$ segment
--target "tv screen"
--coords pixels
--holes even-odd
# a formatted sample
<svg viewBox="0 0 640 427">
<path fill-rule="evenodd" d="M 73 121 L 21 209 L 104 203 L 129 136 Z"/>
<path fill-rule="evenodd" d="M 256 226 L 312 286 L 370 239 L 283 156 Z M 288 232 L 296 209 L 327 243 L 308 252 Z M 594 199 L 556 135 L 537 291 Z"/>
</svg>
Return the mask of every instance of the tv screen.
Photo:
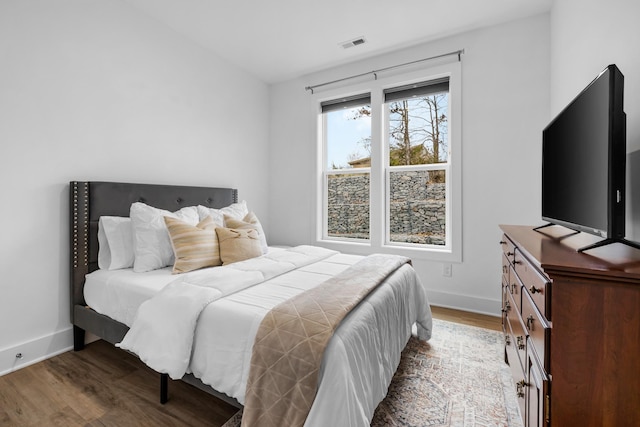
<svg viewBox="0 0 640 427">
<path fill-rule="evenodd" d="M 624 77 L 615 65 L 611 65 L 603 71 L 543 130 L 542 201 L 542 216 L 543 220 L 610 239 L 622 239 L 625 233 L 624 205 L 626 150 L 626 118 L 623 108 L 623 89 Z"/>
</svg>

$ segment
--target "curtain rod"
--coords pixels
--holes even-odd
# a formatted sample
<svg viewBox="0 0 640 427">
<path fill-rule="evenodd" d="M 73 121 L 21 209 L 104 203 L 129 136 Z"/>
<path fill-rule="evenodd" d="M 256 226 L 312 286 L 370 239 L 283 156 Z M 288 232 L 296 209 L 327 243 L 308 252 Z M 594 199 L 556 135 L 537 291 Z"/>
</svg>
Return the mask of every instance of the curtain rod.
<svg viewBox="0 0 640 427">
<path fill-rule="evenodd" d="M 362 73 L 331 81 L 315 85 L 305 87 L 305 90 L 310 90 L 312 95 L 314 93 L 314 89 L 328 85 L 356 78 L 362 77 L 368 75 L 373 74 L 375 80 L 377 80 L 377 75 L 378 73 L 423 62 L 453 55 L 457 55 L 459 61 L 461 61 L 461 55 L 464 54 L 464 48 L 459 50 L 450 52 L 434 56 L 413 61 L 400 64 Z"/>
</svg>

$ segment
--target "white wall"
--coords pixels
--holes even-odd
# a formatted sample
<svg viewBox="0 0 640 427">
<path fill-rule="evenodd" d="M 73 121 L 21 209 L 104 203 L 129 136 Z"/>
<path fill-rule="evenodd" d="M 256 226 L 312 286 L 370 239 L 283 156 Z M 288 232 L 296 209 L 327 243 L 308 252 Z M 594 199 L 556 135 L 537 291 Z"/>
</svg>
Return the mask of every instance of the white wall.
<svg viewBox="0 0 640 427">
<path fill-rule="evenodd" d="M 316 138 L 313 132 L 311 97 L 303 87 L 464 48 L 465 52 L 462 63 L 462 146 L 463 263 L 453 265 L 452 278 L 443 277 L 441 263 L 414 259 L 414 264 L 427 290 L 431 303 L 498 315 L 500 308 L 500 234 L 498 223 L 540 224 L 540 170 L 541 132 L 549 117 L 549 14 L 538 16 L 463 34 L 369 59 L 272 86 L 270 93 L 271 126 L 270 131 L 270 230 L 272 243 L 292 244 L 315 243 L 313 223 L 315 217 L 314 200 Z"/>
<path fill-rule="evenodd" d="M 635 44 L 640 38 L 640 4 L 632 0 L 555 0 L 551 13 L 435 41 L 269 87 L 119 1 L 66 0 L 62 2 L 4 0 L 0 4 L 0 171 L 4 199 L 0 219 L 5 226 L 0 253 L 0 268 L 6 273 L 0 284 L 0 374 L 70 346 L 68 296 L 68 181 L 74 179 L 235 186 L 260 217 L 273 244 L 315 243 L 313 190 L 316 142 L 306 85 L 463 48 L 463 263 L 454 265 L 452 278 L 443 278 L 440 263 L 416 260 L 416 267 L 434 304 L 497 314 L 499 307 L 499 223 L 540 224 L 539 203 L 540 131 L 608 63 L 616 63 L 625 75 L 628 146 L 628 236 L 640 241 L 640 95 L 640 59 Z M 22 361 L 15 361 L 17 351 L 26 355 Z"/>
<path fill-rule="evenodd" d="M 237 187 L 264 223 L 268 222 L 267 202 L 268 86 L 119 1 L 69 0 L 55 2 L 6 0 L 0 2 L 0 179 L 2 190 L 0 265 L 0 374 L 71 346 L 69 305 L 68 182 L 72 180 L 95 180 Z M 25 356 L 21 362 L 14 358 L 19 351 Z"/>
<path fill-rule="evenodd" d="M 554 0 L 551 12 L 551 113 L 553 117 L 609 64 L 616 64 L 625 76 L 625 111 L 627 115 L 627 217 L 627 237 L 640 242 L 640 55 L 637 50 L 640 39 L 640 26 L 637 21 L 640 16 L 640 2 L 633 0 Z"/>
</svg>

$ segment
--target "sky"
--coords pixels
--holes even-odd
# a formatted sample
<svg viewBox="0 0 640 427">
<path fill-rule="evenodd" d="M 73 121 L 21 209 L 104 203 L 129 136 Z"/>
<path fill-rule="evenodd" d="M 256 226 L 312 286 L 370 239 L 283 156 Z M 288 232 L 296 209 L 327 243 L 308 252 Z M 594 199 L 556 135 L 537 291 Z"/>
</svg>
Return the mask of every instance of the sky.
<svg viewBox="0 0 640 427">
<path fill-rule="evenodd" d="M 353 159 L 349 157 L 354 154 L 356 159 L 369 157 L 370 153 L 360 141 L 371 137 L 371 116 L 357 116 L 358 107 L 332 111 L 326 113 L 327 125 L 326 129 L 327 135 L 327 168 L 331 170 L 333 165 L 348 169 L 348 161 Z M 429 116 L 425 109 L 426 105 L 417 98 L 410 98 L 408 107 L 411 114 L 409 133 L 413 130 L 424 129 L 429 120 Z M 439 108 L 447 109 L 448 98 L 438 100 Z M 440 159 L 446 161 L 446 148 L 440 152 Z M 389 120 L 398 120 L 399 116 L 395 113 Z M 420 140 L 414 141 L 412 136 L 412 144 L 417 144 Z M 443 132 L 447 129 L 446 123 Z"/>
<path fill-rule="evenodd" d="M 354 153 L 359 153 L 359 158 L 368 157 L 369 153 L 365 149 L 363 145 L 358 142 L 365 138 L 370 138 L 371 132 L 371 121 L 369 116 L 365 116 L 355 120 L 349 119 L 355 115 L 356 108 L 351 108 L 327 113 L 327 142 L 327 166 L 330 170 L 333 164 L 344 167 L 348 167 L 349 156 Z"/>
</svg>

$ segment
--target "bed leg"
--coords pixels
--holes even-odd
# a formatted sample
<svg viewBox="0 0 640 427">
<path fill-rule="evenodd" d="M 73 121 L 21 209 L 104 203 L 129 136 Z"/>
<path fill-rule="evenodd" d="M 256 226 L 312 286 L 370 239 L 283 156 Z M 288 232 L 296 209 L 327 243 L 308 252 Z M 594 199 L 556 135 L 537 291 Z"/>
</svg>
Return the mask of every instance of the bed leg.
<svg viewBox="0 0 640 427">
<path fill-rule="evenodd" d="M 164 373 L 162 373 L 160 377 L 160 402 L 161 404 L 165 404 L 168 400 L 168 374 Z"/>
<path fill-rule="evenodd" d="M 79 351 L 84 349 L 85 343 L 85 330 L 75 325 L 74 324 L 73 329 L 73 330 L 74 351 Z"/>
</svg>

